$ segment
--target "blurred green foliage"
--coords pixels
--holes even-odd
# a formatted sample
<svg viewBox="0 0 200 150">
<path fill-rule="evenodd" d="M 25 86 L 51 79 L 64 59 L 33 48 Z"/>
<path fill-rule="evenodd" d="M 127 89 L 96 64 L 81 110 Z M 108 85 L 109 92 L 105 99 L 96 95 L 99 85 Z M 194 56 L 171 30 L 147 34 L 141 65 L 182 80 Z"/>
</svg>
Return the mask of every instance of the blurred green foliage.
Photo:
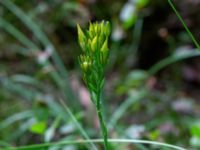
<svg viewBox="0 0 200 150">
<path fill-rule="evenodd" d="M 111 21 L 112 31 L 110 41 L 110 59 L 107 69 L 104 96 L 104 107 L 106 120 L 111 138 L 134 138 L 160 141 L 177 145 L 190 149 L 198 150 L 200 146 L 199 129 L 199 116 L 200 112 L 199 95 L 200 82 L 199 77 L 199 53 L 195 48 L 191 40 L 166 1 L 130 0 L 113 1 L 97 0 L 28 0 L 0 0 L 0 147 L 24 145 L 39 143 L 87 138 L 99 138 L 99 134 L 95 111 L 88 99 L 88 94 L 84 87 L 77 58 L 81 51 L 77 42 L 76 24 L 79 23 L 83 28 L 87 26 L 89 22 L 107 20 Z M 199 2 L 183 0 L 183 1 L 176 0 L 175 3 L 186 21 L 193 34 L 199 39 Z M 127 149 L 159 149 L 158 147 L 147 145 L 112 144 L 114 150 Z M 101 144 L 94 145 L 90 143 L 85 145 L 61 146 L 52 146 L 51 149 L 89 149 L 102 148 Z M 66 106 L 59 101 L 63 99 Z"/>
</svg>

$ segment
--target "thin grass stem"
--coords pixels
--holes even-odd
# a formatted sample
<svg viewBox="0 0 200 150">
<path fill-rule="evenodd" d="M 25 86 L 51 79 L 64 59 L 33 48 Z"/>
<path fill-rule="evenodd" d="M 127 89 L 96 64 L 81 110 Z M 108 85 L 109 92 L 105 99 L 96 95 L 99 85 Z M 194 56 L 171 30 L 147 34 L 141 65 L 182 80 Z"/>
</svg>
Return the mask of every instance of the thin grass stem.
<svg viewBox="0 0 200 150">
<path fill-rule="evenodd" d="M 194 43 L 195 45 L 198 49 L 200 52 L 200 45 L 199 44 L 190 30 L 187 26 L 185 22 L 178 11 L 177 10 L 175 6 L 171 0 L 168 0 L 168 2 L 175 13 L 181 22 L 181 23 L 184 27 L 187 32 Z"/>
<path fill-rule="evenodd" d="M 26 146 L 14 147 L 5 148 L 5 150 L 25 150 L 36 149 L 48 147 L 53 146 L 69 145 L 82 144 L 90 143 L 91 142 L 96 143 L 100 143 L 104 142 L 104 139 L 94 139 L 90 140 L 82 140 L 66 141 L 58 142 L 46 143 L 31 145 Z M 113 143 L 118 143 L 134 144 L 138 143 L 142 144 L 155 145 L 162 147 L 167 147 L 176 150 L 186 150 L 186 149 L 181 147 L 165 143 L 158 142 L 154 141 L 143 140 L 131 139 L 108 139 L 108 142 Z"/>
<path fill-rule="evenodd" d="M 102 107 L 101 105 L 102 103 L 101 98 L 101 94 L 100 90 L 99 90 L 96 95 L 96 107 L 98 116 L 101 129 L 104 140 L 104 146 L 105 150 L 109 150 L 108 139 L 107 141 L 108 137 L 108 133 L 107 128 L 102 115 L 102 109 L 101 111 Z"/>
<path fill-rule="evenodd" d="M 182 60 L 194 57 L 200 56 L 200 52 L 196 50 L 191 50 L 186 53 L 179 55 L 175 55 L 175 56 L 173 55 L 166 58 L 160 61 L 151 67 L 148 71 L 148 72 L 150 76 L 154 75 L 159 71 L 167 66 L 168 66 L 179 61 L 183 61 Z"/>
</svg>

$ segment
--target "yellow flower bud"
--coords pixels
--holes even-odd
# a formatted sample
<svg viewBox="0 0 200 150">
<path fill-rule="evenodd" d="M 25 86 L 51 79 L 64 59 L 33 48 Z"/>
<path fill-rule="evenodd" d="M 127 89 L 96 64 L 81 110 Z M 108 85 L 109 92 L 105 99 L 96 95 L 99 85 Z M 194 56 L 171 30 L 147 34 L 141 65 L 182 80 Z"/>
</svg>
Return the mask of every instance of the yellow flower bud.
<svg viewBox="0 0 200 150">
<path fill-rule="evenodd" d="M 89 24 L 89 32 L 93 32 L 94 28 L 93 30 L 93 26 L 91 22 Z"/>
<path fill-rule="evenodd" d="M 102 64 L 105 65 L 107 62 L 109 52 L 108 45 L 108 40 L 106 39 L 103 44 L 103 45 L 100 50 L 101 54 L 101 55 L 100 59 Z"/>
<path fill-rule="evenodd" d="M 79 60 L 80 65 L 82 70 L 83 70 L 84 73 L 88 73 L 91 68 L 92 62 L 91 58 L 88 56 L 84 55 L 80 55 Z"/>
<path fill-rule="evenodd" d="M 107 52 L 108 50 L 108 40 L 106 39 L 103 44 L 103 45 L 100 50 L 102 52 Z"/>
<path fill-rule="evenodd" d="M 94 36 L 94 27 L 92 23 L 90 21 L 89 27 L 89 31 L 88 34 L 89 32 L 89 37 L 92 39 Z"/>
<path fill-rule="evenodd" d="M 90 64 L 89 62 L 85 61 L 83 63 L 82 61 L 81 67 L 84 72 L 87 72 L 89 68 Z"/>
<path fill-rule="evenodd" d="M 95 36 L 91 43 L 91 50 L 94 52 L 96 50 L 97 44 L 97 36 Z"/>
<path fill-rule="evenodd" d="M 92 43 L 91 39 L 88 39 L 88 43 L 87 41 L 89 48 L 90 50 L 91 48 Z"/>
<path fill-rule="evenodd" d="M 107 62 L 109 54 L 108 43 L 108 37 L 110 33 L 110 26 L 108 22 L 103 21 L 100 23 L 96 22 L 94 23 L 90 23 L 89 25 L 89 29 L 84 33 L 81 29 L 79 25 L 77 25 L 79 40 L 79 42 L 83 50 L 83 55 L 80 56 L 79 62 L 84 73 L 84 75 L 88 76 L 92 74 L 95 76 L 97 76 L 93 74 L 95 74 L 97 65 L 100 66 L 104 67 L 102 68 L 98 68 L 102 71 L 104 68 Z"/>
<path fill-rule="evenodd" d="M 102 21 L 100 25 L 101 31 L 102 33 L 104 30 L 105 26 L 104 25 L 104 21 Z"/>
<path fill-rule="evenodd" d="M 95 22 L 94 27 L 95 34 L 98 34 L 98 24 L 96 23 Z"/>
<path fill-rule="evenodd" d="M 103 30 L 106 36 L 108 37 L 110 34 L 110 26 L 109 22 L 106 22 L 104 26 L 104 30 Z"/>
<path fill-rule="evenodd" d="M 79 25 L 80 24 L 77 24 L 78 34 L 79 43 L 83 51 L 85 50 L 85 38 L 86 38 L 82 30 Z"/>
</svg>

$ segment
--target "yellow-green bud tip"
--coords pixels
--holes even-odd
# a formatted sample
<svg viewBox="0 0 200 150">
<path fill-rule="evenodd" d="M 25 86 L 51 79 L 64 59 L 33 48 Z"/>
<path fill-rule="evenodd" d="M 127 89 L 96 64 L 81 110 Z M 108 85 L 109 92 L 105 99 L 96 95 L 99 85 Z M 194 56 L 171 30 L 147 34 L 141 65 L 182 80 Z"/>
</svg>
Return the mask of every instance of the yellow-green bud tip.
<svg viewBox="0 0 200 150">
<path fill-rule="evenodd" d="M 91 47 L 93 52 L 95 51 L 97 44 L 97 36 L 95 36 L 91 43 Z"/>
<path fill-rule="evenodd" d="M 87 70 L 88 72 L 89 67 L 91 64 L 89 62 L 85 61 L 83 63 L 82 61 L 81 68 L 84 69 L 82 70 L 86 72 Z"/>
<path fill-rule="evenodd" d="M 85 37 L 84 33 L 80 27 L 79 24 L 77 24 L 78 36 L 79 43 L 82 49 L 84 50 Z"/>
<path fill-rule="evenodd" d="M 103 44 L 103 46 L 102 46 L 100 51 L 103 52 L 109 51 L 108 50 L 108 40 L 106 39 Z"/>
</svg>

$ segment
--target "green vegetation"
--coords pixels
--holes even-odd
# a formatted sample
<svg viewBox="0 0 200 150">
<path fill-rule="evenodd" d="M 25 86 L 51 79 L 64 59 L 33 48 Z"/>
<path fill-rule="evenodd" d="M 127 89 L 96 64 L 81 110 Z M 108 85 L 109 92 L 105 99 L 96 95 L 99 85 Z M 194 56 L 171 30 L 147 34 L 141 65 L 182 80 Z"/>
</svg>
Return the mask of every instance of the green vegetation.
<svg viewBox="0 0 200 150">
<path fill-rule="evenodd" d="M 198 35 L 200 22 L 198 22 L 199 7 L 198 2 L 184 0 L 180 3 L 171 0 L 165 1 L 134 0 L 122 1 L 110 1 L 84 0 L 76 1 L 48 0 L 44 1 L 0 0 L 0 150 L 102 150 L 152 150 L 156 149 L 169 150 L 173 149 L 182 150 L 190 149 L 196 150 L 200 148 L 199 92 L 200 84 L 199 73 L 200 75 L 199 64 L 200 48 Z"/>
</svg>

